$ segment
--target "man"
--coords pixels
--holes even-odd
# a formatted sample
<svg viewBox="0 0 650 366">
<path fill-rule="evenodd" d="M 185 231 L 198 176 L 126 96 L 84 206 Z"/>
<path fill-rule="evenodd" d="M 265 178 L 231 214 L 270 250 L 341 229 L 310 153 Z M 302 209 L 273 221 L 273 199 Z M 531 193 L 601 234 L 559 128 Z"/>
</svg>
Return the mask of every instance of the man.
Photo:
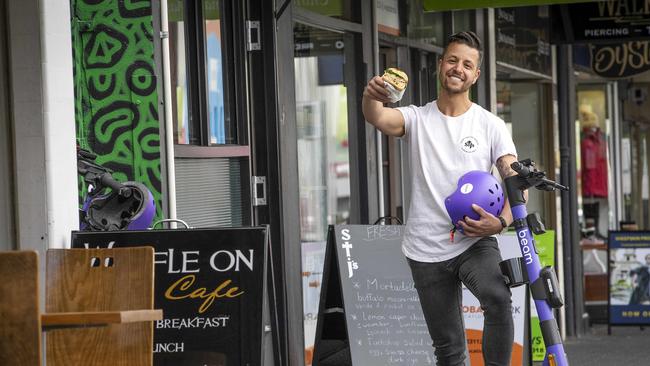
<svg viewBox="0 0 650 366">
<path fill-rule="evenodd" d="M 387 135 L 403 137 L 408 147 L 412 170 L 412 198 L 402 248 L 410 266 L 439 366 L 456 366 L 464 364 L 466 343 L 463 322 L 461 281 L 479 299 L 485 318 L 482 345 L 485 365 L 509 365 L 514 337 L 511 310 L 511 293 L 504 281 L 498 265 L 501 259 L 496 239 L 492 235 L 497 234 L 513 221 L 507 201 L 501 217 L 495 217 L 476 205 L 472 206 L 480 216 L 479 220 L 466 219 L 458 224 L 464 231 L 450 238 L 451 223 L 444 204 L 444 198 L 455 191 L 458 178 L 470 170 L 489 171 L 495 163 L 502 178 L 515 174 L 509 165 L 517 159 L 515 147 L 503 121 L 469 100 L 469 90 L 479 77 L 482 58 L 481 40 L 472 32 L 461 32 L 451 36 L 438 66 L 441 89 L 439 98 L 421 107 L 387 108 L 382 103 L 388 103 L 388 92 L 381 77 L 375 77 L 369 81 L 363 96 L 363 112 L 366 120 Z"/>
</svg>

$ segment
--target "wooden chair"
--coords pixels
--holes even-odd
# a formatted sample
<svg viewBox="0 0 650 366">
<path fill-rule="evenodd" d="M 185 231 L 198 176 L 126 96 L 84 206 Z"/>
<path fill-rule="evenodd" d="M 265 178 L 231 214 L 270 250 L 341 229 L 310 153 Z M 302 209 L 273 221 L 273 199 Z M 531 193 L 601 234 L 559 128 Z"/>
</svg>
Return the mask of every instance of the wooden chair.
<svg viewBox="0 0 650 366">
<path fill-rule="evenodd" d="M 162 311 L 153 309 L 153 249 L 149 247 L 101 249 L 67 249 L 49 250 L 47 254 L 46 298 L 46 313 L 39 315 L 38 256 L 36 252 L 20 251 L 0 252 L 0 365 L 23 366 L 35 366 L 41 363 L 41 330 L 47 330 L 47 365 L 85 366 L 122 365 L 137 366 L 152 365 L 153 335 L 152 320 L 162 319 Z"/>
<path fill-rule="evenodd" d="M 153 365 L 153 326 L 150 320 L 162 319 L 162 312 L 153 310 L 154 271 L 153 264 L 153 247 L 133 247 L 106 249 L 69 249 L 47 250 L 46 309 L 49 319 L 43 321 L 43 326 L 55 324 L 62 328 L 48 330 L 46 338 L 46 357 L 48 366 L 67 366 L 76 365 L 111 366 L 126 365 L 130 366 Z M 84 323 L 90 325 L 104 322 L 105 326 L 70 330 L 65 328 L 68 323 L 75 324 Z"/>
<path fill-rule="evenodd" d="M 11 251 L 9 252 L 0 252 L 0 365 L 25 366 L 32 366 L 39 365 L 41 361 L 41 328 L 39 312 L 38 253 L 33 251 Z"/>
</svg>

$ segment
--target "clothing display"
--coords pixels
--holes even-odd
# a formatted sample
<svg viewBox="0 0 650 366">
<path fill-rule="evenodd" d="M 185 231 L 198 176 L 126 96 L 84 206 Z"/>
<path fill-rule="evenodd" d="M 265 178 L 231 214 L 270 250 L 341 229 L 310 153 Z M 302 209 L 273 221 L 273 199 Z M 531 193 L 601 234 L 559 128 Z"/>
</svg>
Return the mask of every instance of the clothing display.
<svg viewBox="0 0 650 366">
<path fill-rule="evenodd" d="M 582 173 L 582 193 L 584 197 L 597 197 L 606 198 L 608 193 L 607 152 L 607 144 L 604 132 L 597 127 L 587 127 L 582 130 L 581 143 Z"/>
</svg>

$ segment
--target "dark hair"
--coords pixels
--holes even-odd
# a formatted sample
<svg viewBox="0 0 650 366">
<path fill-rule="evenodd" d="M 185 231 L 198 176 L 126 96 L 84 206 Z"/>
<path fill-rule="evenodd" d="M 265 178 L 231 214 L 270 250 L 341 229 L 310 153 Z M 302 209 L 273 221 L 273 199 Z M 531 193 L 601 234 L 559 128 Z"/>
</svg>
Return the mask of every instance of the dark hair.
<svg viewBox="0 0 650 366">
<path fill-rule="evenodd" d="M 463 44 L 475 49 L 479 52 L 479 61 L 477 67 L 481 66 L 483 58 L 483 49 L 481 39 L 474 32 L 470 31 L 462 31 L 456 33 L 452 35 L 447 39 L 447 43 L 445 47 L 445 53 L 449 46 L 453 43 L 458 43 Z"/>
</svg>

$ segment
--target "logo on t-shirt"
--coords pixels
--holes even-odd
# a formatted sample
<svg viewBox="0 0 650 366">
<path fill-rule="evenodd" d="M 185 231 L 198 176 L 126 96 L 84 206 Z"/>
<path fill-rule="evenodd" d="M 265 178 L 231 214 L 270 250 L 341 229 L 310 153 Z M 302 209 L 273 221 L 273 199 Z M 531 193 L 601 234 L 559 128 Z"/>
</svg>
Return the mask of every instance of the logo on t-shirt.
<svg viewBox="0 0 650 366">
<path fill-rule="evenodd" d="M 469 136 L 470 137 L 466 137 L 461 140 L 461 148 L 464 152 L 469 153 L 475 152 L 477 150 L 478 146 L 478 142 L 476 138 Z"/>
</svg>

